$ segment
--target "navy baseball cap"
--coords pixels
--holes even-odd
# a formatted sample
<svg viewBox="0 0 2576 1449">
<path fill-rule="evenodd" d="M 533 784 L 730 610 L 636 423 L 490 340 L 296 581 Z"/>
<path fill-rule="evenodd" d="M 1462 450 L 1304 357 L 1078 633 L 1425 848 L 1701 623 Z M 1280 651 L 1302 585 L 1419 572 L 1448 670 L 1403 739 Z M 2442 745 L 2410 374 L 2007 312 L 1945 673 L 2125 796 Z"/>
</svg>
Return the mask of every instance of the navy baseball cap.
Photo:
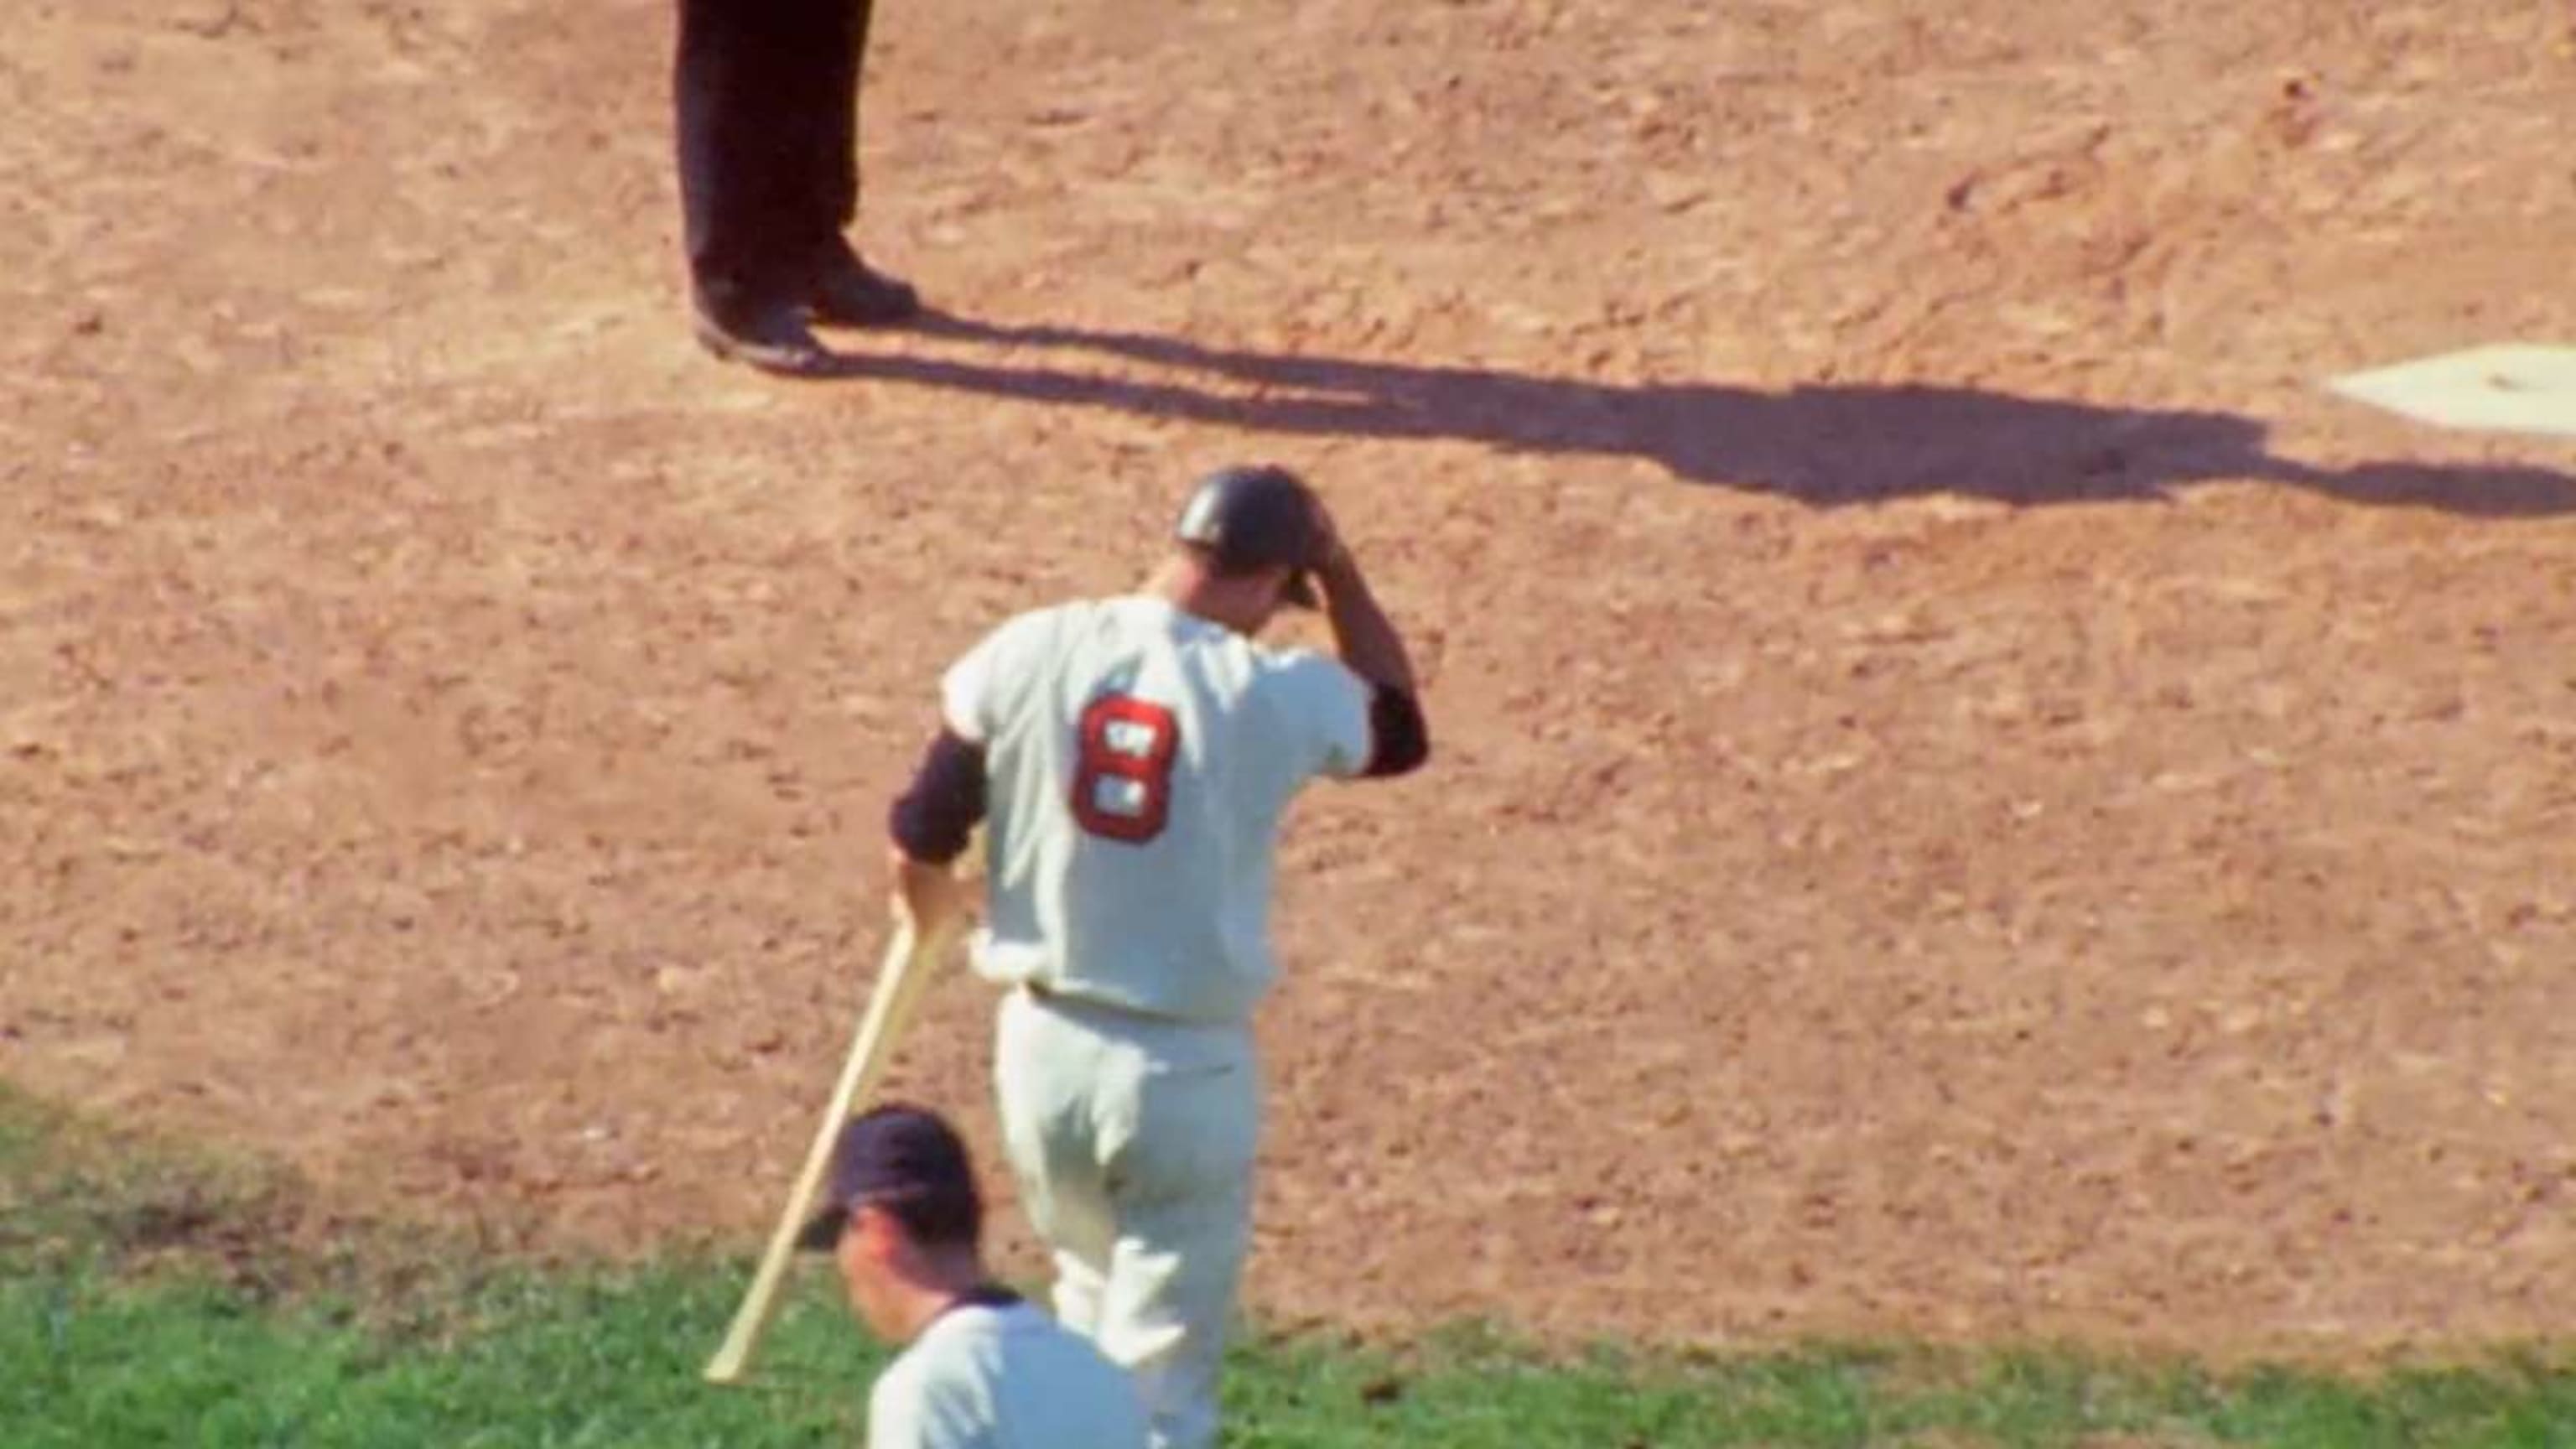
<svg viewBox="0 0 2576 1449">
<path fill-rule="evenodd" d="M 844 1125 L 837 1140 L 825 1191 L 825 1205 L 801 1229 L 796 1245 L 811 1252 L 834 1249 L 857 1207 L 870 1203 L 943 1202 L 964 1208 L 971 1219 L 981 1205 L 965 1145 L 948 1123 L 929 1110 L 903 1103 L 889 1103 L 855 1117 Z"/>
</svg>

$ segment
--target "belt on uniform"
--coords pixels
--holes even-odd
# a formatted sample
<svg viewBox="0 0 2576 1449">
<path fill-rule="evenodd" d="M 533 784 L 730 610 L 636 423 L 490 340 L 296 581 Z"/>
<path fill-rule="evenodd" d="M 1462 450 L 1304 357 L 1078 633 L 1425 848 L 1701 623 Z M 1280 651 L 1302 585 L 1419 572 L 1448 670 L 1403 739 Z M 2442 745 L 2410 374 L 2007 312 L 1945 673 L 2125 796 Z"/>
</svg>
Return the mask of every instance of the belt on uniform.
<svg viewBox="0 0 2576 1449">
<path fill-rule="evenodd" d="M 1140 1022 L 1168 1026 L 1186 1026 L 1203 1024 L 1084 994 L 1062 991 L 1032 978 L 1017 983 L 1019 989 L 1040 1005 L 1061 1011 L 1080 1013 L 1104 1013 L 1114 1017 L 1129 1018 Z"/>
</svg>

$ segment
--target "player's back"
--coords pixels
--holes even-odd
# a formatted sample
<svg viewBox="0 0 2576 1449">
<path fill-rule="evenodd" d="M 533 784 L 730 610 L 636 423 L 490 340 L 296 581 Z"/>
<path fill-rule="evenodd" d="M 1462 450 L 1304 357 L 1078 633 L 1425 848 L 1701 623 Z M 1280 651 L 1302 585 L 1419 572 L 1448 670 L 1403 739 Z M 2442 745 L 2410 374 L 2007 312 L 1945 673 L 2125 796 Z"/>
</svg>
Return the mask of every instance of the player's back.
<svg viewBox="0 0 2576 1449">
<path fill-rule="evenodd" d="M 946 704 L 952 727 L 986 745 L 991 911 L 979 960 L 987 974 L 1162 1015 L 1219 1022 L 1243 1019 L 1271 983 L 1268 917 L 1276 826 L 1295 791 L 1318 774 L 1356 772 L 1367 752 L 1365 690 L 1340 663 L 1310 651 L 1265 649 L 1231 630 L 1147 596 L 1076 603 L 1021 616 L 996 631 L 949 675 Z"/>
<path fill-rule="evenodd" d="M 870 1449 L 1144 1449 L 1149 1437 L 1146 1416 L 1130 1376 L 1102 1355 L 1097 1348 L 1028 1303 L 959 1305 L 936 1319 L 881 1377 L 870 1398 Z"/>
</svg>

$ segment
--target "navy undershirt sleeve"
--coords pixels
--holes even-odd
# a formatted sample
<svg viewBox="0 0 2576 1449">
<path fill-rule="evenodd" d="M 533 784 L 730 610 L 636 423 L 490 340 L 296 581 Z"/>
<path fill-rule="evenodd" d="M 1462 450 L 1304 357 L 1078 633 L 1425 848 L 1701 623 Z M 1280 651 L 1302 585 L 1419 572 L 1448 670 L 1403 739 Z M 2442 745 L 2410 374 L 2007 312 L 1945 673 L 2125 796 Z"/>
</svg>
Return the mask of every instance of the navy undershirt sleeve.
<svg viewBox="0 0 2576 1449">
<path fill-rule="evenodd" d="M 894 841 L 912 858 L 933 865 L 947 865 L 963 854 L 986 809 L 986 775 L 984 750 L 944 728 L 928 747 L 908 789 L 894 801 L 889 813 L 889 831 Z"/>
<path fill-rule="evenodd" d="M 1366 774 L 1370 777 L 1392 777 L 1412 772 L 1426 762 L 1429 754 L 1427 722 L 1414 693 L 1380 684 L 1373 686 L 1370 710 L 1373 746 Z"/>
</svg>

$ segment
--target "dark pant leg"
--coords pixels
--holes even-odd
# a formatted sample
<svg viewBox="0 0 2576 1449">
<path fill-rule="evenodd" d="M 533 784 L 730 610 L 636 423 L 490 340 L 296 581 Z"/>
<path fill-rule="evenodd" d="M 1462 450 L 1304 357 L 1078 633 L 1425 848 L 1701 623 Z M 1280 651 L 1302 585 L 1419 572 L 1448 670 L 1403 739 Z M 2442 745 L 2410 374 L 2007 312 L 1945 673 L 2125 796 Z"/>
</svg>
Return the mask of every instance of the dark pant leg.
<svg viewBox="0 0 2576 1449">
<path fill-rule="evenodd" d="M 824 90 L 831 132 L 815 154 L 814 193 L 828 204 L 819 210 L 827 216 L 835 237 L 855 219 L 860 183 L 857 143 L 857 113 L 873 0 L 843 0 L 843 42 L 831 51 L 834 67 Z"/>
<path fill-rule="evenodd" d="M 711 309 L 733 315 L 802 296 L 835 246 L 856 190 L 849 166 L 856 61 L 850 0 L 681 0 L 674 82 L 678 161 L 687 251 L 694 286 Z"/>
</svg>

